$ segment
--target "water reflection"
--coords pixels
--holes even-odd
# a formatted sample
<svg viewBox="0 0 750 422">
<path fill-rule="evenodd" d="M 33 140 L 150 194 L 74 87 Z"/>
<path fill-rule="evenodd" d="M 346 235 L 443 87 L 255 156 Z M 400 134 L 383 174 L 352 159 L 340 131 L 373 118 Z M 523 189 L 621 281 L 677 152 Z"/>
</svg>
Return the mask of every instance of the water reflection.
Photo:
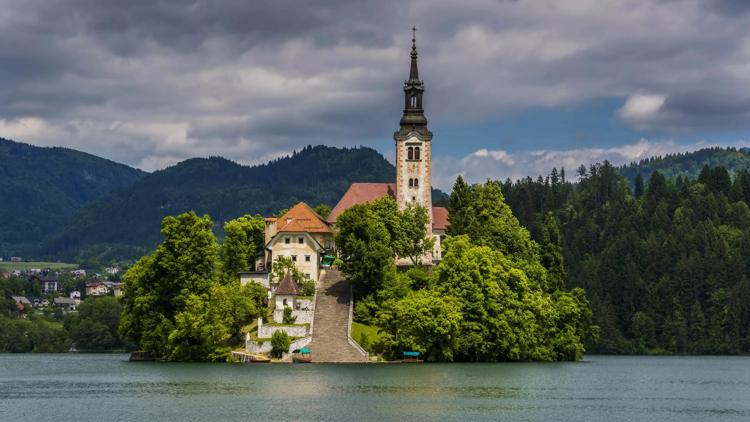
<svg viewBox="0 0 750 422">
<path fill-rule="evenodd" d="M 0 355 L 0 420 L 40 422 L 67 420 L 231 421 L 238 420 L 462 420 L 565 420 L 588 421 L 652 420 L 669 421 L 699 420 L 703 421 L 748 420 L 750 411 L 750 358 L 690 358 L 588 357 L 589 363 L 548 364 L 366 365 L 229 365 L 128 363 L 123 355 Z"/>
</svg>

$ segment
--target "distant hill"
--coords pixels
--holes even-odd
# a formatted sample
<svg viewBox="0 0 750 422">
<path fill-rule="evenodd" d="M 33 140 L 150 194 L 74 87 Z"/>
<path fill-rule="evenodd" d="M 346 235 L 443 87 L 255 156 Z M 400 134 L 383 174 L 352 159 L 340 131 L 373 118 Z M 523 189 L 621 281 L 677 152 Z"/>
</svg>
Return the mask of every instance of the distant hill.
<svg viewBox="0 0 750 422">
<path fill-rule="evenodd" d="M 39 147 L 0 138 L 0 223 L 0 256 L 18 254 L 24 250 L 34 248 L 44 237 L 57 230 L 85 205 L 114 190 L 129 186 L 144 176 L 145 172 L 92 155 L 69 149 L 56 147 L 52 148 Z"/>
<path fill-rule="evenodd" d="M 692 179 L 696 178 L 705 164 L 711 167 L 721 166 L 726 168 L 732 173 L 741 170 L 750 169 L 750 149 L 746 148 L 737 149 L 733 148 L 707 148 L 692 152 L 667 155 L 663 157 L 654 157 L 620 167 L 620 173 L 627 178 L 632 184 L 639 173 L 647 181 L 653 172 L 657 170 L 668 178 L 682 176 Z"/>
<path fill-rule="evenodd" d="M 395 168 L 381 155 L 371 148 L 335 148 L 323 146 L 307 147 L 291 155 L 260 166 L 247 167 L 219 157 L 190 159 L 173 166 L 150 174 L 128 187 L 105 196 L 87 206 L 67 225 L 46 242 L 41 252 L 48 257 L 75 259 L 96 257 L 102 260 L 126 256 L 137 257 L 156 245 L 161 239 L 159 228 L 163 217 L 193 210 L 200 214 L 209 214 L 216 224 L 217 234 L 226 221 L 244 214 L 271 215 L 300 201 L 304 201 L 313 206 L 323 203 L 333 207 L 352 182 L 387 182 L 395 180 Z M 436 197 L 446 197 L 442 192 L 436 192 Z"/>
</svg>

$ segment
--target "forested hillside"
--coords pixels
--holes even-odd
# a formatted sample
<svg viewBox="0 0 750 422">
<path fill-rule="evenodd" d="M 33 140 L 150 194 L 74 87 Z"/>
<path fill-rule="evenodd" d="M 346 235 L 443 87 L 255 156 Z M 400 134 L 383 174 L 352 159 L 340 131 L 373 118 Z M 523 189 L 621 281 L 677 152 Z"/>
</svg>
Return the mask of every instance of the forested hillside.
<svg viewBox="0 0 750 422">
<path fill-rule="evenodd" d="M 560 222 L 567 288 L 584 287 L 591 303 L 595 322 L 601 329 L 601 339 L 590 347 L 591 351 L 626 353 L 746 353 L 750 351 L 750 214 L 750 172 L 743 170 L 734 172 L 734 177 L 723 167 L 703 167 L 697 178 L 669 178 L 655 171 L 646 184 L 637 174 L 633 189 L 617 169 L 607 162 L 581 170 L 578 184 L 563 181 L 556 170 L 546 178 L 535 181 L 528 179 L 503 184 L 505 198 L 522 224 L 530 228 L 537 239 L 543 237 L 540 228 L 548 211 L 552 211 Z"/>
<path fill-rule="evenodd" d="M 654 171 L 658 171 L 667 178 L 673 178 L 679 176 L 691 178 L 696 178 L 705 164 L 711 167 L 721 166 L 732 172 L 750 169 L 750 151 L 746 148 L 739 149 L 731 148 L 716 148 L 707 148 L 691 152 L 674 154 L 670 154 L 663 157 L 653 157 L 620 167 L 619 171 L 634 185 L 638 173 L 647 181 Z"/>
<path fill-rule="evenodd" d="M 300 151 L 260 166 L 243 166 L 223 158 L 191 159 L 149 175 L 126 189 L 114 192 L 87 206 L 65 227 L 46 243 L 42 253 L 48 256 L 69 259 L 97 257 L 102 260 L 126 257 L 137 258 L 155 246 L 161 238 L 159 231 L 160 222 L 165 216 L 174 215 L 193 210 L 200 215 L 209 214 L 219 229 L 224 222 L 245 214 L 271 215 L 302 201 L 314 206 L 320 203 L 334 206 L 352 182 L 390 182 L 395 178 L 395 169 L 381 154 L 369 148 L 335 148 L 322 146 L 308 147 Z"/>
<path fill-rule="evenodd" d="M 45 148 L 14 142 L 0 137 L 0 222 L 0 256 L 20 253 L 35 246 L 46 236 L 55 231 L 83 206 L 113 190 L 131 185 L 146 174 L 139 170 L 82 152 L 64 148 Z"/>
</svg>

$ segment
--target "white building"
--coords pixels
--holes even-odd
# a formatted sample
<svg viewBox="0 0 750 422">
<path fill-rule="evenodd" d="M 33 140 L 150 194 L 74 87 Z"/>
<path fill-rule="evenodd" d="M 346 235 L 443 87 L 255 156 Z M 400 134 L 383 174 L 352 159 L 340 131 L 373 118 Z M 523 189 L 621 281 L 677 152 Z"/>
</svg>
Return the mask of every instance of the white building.
<svg viewBox="0 0 750 422">
<path fill-rule="evenodd" d="M 273 262 L 280 257 L 289 257 L 306 279 L 317 281 L 319 277 L 322 257 L 326 251 L 331 249 L 332 243 L 332 230 L 322 217 L 321 217 L 305 203 L 300 202 L 279 218 L 267 218 L 265 233 L 265 256 L 255 265 L 268 269 L 272 268 Z"/>
</svg>

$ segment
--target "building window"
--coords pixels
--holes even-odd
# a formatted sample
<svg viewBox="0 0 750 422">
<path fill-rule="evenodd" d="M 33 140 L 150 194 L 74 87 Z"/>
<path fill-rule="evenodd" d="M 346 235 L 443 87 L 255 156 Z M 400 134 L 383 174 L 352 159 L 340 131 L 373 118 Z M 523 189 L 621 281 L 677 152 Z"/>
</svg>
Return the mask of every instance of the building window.
<svg viewBox="0 0 750 422">
<path fill-rule="evenodd" d="M 419 186 L 418 181 L 419 180 L 415 178 L 413 181 L 413 187 L 418 188 Z"/>
<path fill-rule="evenodd" d="M 415 147 L 414 150 L 414 160 L 420 160 L 420 147 Z"/>
<path fill-rule="evenodd" d="M 298 237 L 298 244 L 303 244 L 304 242 L 304 238 L 302 237 Z"/>
<path fill-rule="evenodd" d="M 304 276 L 305 279 L 308 280 L 311 278 L 311 277 L 309 273 L 305 273 Z"/>
<path fill-rule="evenodd" d="M 414 195 L 412 198 L 413 203 L 414 202 L 416 202 L 416 198 Z"/>
<path fill-rule="evenodd" d="M 293 262 L 296 262 L 297 260 L 297 255 L 291 255 L 291 258 Z"/>
<path fill-rule="evenodd" d="M 408 182 L 408 185 L 410 188 L 413 187 L 413 179 L 410 178 Z"/>
<path fill-rule="evenodd" d="M 411 107 L 417 107 L 417 96 L 413 95 L 411 97 Z"/>
<path fill-rule="evenodd" d="M 284 239 L 284 243 L 286 244 L 290 244 L 291 240 L 289 237 L 285 237 Z"/>
<path fill-rule="evenodd" d="M 414 158 L 414 148 L 412 147 L 408 147 L 407 151 L 407 159 L 409 160 L 413 160 Z"/>
<path fill-rule="evenodd" d="M 310 262 L 311 260 L 311 256 L 309 255 L 305 255 L 305 262 Z"/>
</svg>

